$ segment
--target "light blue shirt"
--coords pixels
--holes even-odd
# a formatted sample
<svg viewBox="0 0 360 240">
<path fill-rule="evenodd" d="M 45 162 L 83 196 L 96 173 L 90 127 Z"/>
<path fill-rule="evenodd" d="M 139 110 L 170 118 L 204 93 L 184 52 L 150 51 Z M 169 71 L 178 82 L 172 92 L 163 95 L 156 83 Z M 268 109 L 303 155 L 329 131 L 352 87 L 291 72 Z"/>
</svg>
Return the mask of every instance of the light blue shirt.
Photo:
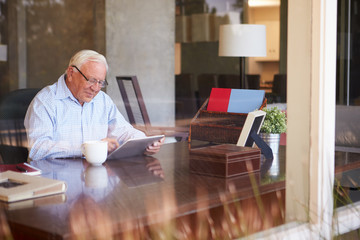
<svg viewBox="0 0 360 240">
<path fill-rule="evenodd" d="M 25 117 L 24 124 L 26 129 L 29 147 L 29 158 L 32 160 L 38 160 L 48 158 L 58 158 L 76 156 L 81 156 L 81 144 L 86 141 L 95 140 L 99 140 L 105 138 L 115 138 L 121 143 L 131 138 L 138 138 L 145 137 L 144 133 L 132 127 L 124 118 L 118 110 L 116 106 L 107 94 L 101 91 L 88 103 L 85 102 L 82 107 L 69 90 L 62 75 L 57 82 L 50 86 L 46 87 L 39 92 L 30 104 Z"/>
</svg>

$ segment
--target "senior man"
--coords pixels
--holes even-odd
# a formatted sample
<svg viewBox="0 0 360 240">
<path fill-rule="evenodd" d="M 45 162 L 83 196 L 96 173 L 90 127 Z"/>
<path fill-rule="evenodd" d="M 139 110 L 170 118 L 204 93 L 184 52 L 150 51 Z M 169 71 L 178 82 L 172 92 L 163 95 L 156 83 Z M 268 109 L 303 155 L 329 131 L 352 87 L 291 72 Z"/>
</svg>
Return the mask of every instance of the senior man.
<svg viewBox="0 0 360 240">
<path fill-rule="evenodd" d="M 131 138 L 140 138 L 145 137 L 144 133 L 132 127 L 124 118 L 108 95 L 100 90 L 108 84 L 105 78 L 108 70 L 108 65 L 105 57 L 97 52 L 90 50 L 82 50 L 74 55 L 70 60 L 69 64 L 64 74 L 60 76 L 57 82 L 44 88 L 38 93 L 29 106 L 25 118 L 24 123 L 27 134 L 29 146 L 29 158 L 32 160 L 38 160 L 48 158 L 60 158 L 77 157 L 81 156 L 81 144 L 86 141 L 93 140 L 104 140 L 108 142 L 108 151 L 110 152 L 117 148 L 119 144 Z M 153 154 L 159 151 L 164 139 L 161 139 L 147 148 L 145 154 Z"/>
</svg>

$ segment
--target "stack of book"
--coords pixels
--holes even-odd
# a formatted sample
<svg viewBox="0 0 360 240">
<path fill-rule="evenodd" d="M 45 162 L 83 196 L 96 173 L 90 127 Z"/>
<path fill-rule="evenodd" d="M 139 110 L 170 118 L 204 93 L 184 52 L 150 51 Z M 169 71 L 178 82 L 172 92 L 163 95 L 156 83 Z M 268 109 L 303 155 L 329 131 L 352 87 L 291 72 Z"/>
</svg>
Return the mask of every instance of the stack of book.
<svg viewBox="0 0 360 240">
<path fill-rule="evenodd" d="M 33 167 L 25 163 L 20 164 L 6 165 L 0 165 L 0 201 L 7 202 L 13 202 L 30 199 L 46 196 L 63 193 L 66 191 L 67 187 L 66 183 L 63 181 L 52 179 L 47 178 L 39 176 L 31 176 L 34 175 L 39 175 L 41 172 L 41 170 Z"/>
</svg>

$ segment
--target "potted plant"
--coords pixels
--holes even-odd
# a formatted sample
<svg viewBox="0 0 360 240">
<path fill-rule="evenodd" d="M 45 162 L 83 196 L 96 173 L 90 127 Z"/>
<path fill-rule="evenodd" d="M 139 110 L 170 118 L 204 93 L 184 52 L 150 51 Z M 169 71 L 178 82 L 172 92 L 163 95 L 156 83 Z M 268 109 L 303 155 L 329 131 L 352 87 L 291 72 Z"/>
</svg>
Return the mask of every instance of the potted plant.
<svg viewBox="0 0 360 240">
<path fill-rule="evenodd" d="M 287 125 L 286 127 L 287 119 L 286 114 L 276 107 L 272 107 L 274 108 L 263 108 L 262 111 L 266 112 L 266 115 L 262 126 L 260 130 L 260 136 L 272 149 L 273 153 L 277 153 L 279 148 L 280 138 L 281 133 L 287 132 L 286 131 Z"/>
</svg>

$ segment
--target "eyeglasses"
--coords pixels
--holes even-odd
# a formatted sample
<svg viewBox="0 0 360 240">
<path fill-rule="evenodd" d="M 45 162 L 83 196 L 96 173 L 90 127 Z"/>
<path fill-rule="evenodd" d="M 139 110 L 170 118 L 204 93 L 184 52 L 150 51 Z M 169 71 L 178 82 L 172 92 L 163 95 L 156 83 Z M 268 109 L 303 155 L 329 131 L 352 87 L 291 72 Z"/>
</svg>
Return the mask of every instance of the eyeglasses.
<svg viewBox="0 0 360 240">
<path fill-rule="evenodd" d="M 89 85 L 93 85 L 97 83 L 98 83 L 98 85 L 102 88 L 103 88 L 107 85 L 109 84 L 107 83 L 106 78 L 104 81 L 100 81 L 93 78 L 89 78 L 89 80 L 79 69 L 79 68 L 74 65 L 72 65 L 70 66 L 76 68 L 78 72 L 82 75 L 89 84 Z"/>
</svg>

